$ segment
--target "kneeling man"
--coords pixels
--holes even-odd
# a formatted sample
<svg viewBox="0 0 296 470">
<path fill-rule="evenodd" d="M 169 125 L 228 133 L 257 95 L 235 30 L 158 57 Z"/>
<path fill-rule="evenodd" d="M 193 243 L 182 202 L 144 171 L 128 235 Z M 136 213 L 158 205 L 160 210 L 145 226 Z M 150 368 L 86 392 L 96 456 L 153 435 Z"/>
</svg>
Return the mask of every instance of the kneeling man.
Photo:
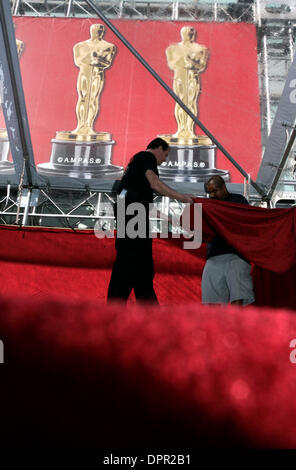
<svg viewBox="0 0 296 470">
<path fill-rule="evenodd" d="M 254 302 L 253 282 L 251 275 L 251 264 L 246 260 L 219 235 L 215 235 L 212 241 L 208 244 L 207 251 L 207 260 L 202 277 L 202 303 L 207 304 L 225 304 L 229 303 L 239 305 L 247 305 Z M 239 194 L 229 193 L 226 187 L 224 180 L 219 176 L 214 176 L 209 179 L 205 186 L 207 192 L 210 198 L 226 201 L 247 204 L 249 204 L 245 197 Z"/>
</svg>

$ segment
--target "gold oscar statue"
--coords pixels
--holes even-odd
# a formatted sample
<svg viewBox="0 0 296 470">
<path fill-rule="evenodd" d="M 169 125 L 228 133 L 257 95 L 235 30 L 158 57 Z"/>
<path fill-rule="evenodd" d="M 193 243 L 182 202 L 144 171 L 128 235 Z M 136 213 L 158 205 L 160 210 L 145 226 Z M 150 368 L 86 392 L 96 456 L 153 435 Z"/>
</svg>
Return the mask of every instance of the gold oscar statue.
<svg viewBox="0 0 296 470">
<path fill-rule="evenodd" d="M 74 46 L 73 51 L 75 65 L 80 69 L 77 82 L 78 101 L 76 107 L 77 125 L 76 129 L 70 132 L 58 132 L 56 138 L 69 138 L 86 141 L 91 140 L 110 140 L 110 134 L 95 132 L 93 128 L 94 123 L 99 111 L 99 100 L 104 84 L 105 76 L 105 70 L 111 66 L 116 50 L 116 46 L 107 42 L 103 38 L 105 31 L 105 26 L 101 24 L 93 24 L 90 28 L 90 39 L 79 43 Z"/>
<path fill-rule="evenodd" d="M 0 128 L 0 171 L 1 173 L 13 170 L 14 166 L 13 162 L 8 161 L 10 147 L 9 149 L 9 143 L 7 131 L 5 128 Z M 16 43 L 18 58 L 20 59 L 21 56 L 24 50 L 24 42 L 18 39 L 16 39 Z M 1 107 L 1 101 L 0 103 L 0 109 Z"/>
<path fill-rule="evenodd" d="M 167 161 L 160 166 L 159 171 L 161 178 L 165 180 L 184 181 L 188 181 L 192 182 L 203 181 L 214 174 L 220 174 L 226 178 L 227 176 L 224 170 L 218 170 L 214 169 L 216 148 L 211 139 L 204 135 L 196 135 L 194 128 L 195 124 L 192 119 L 178 103 L 176 103 L 174 113 L 177 124 L 177 132 L 171 134 L 159 135 L 169 143 L 171 149 Z M 198 100 L 201 89 L 200 77 L 201 73 L 205 71 L 208 64 L 210 52 L 207 47 L 196 42 L 196 30 L 191 26 L 185 26 L 180 29 L 181 41 L 170 45 L 166 50 L 166 56 L 168 67 L 174 72 L 173 83 L 173 89 L 175 93 L 191 112 L 196 117 L 198 113 Z"/>
<path fill-rule="evenodd" d="M 184 26 L 180 32 L 182 41 L 176 44 L 170 45 L 166 50 L 167 63 L 170 69 L 174 71 L 173 89 L 176 94 L 195 116 L 197 116 L 197 102 L 201 87 L 200 82 L 200 75 L 206 68 L 209 56 L 209 52 L 208 48 L 195 42 L 196 32 L 194 28 L 189 26 Z M 208 144 L 212 143 L 208 137 L 204 136 L 197 137 L 194 131 L 194 122 L 177 102 L 175 108 L 175 117 L 177 122 L 178 128 L 177 132 L 171 136 L 171 141 L 190 145 L 198 143 Z"/>
<path fill-rule="evenodd" d="M 94 130 L 94 123 L 99 113 L 99 103 L 105 80 L 105 70 L 111 67 L 116 51 L 116 46 L 104 40 L 105 26 L 101 24 L 93 24 L 90 28 L 90 38 L 74 45 L 73 50 L 74 63 L 79 69 L 77 85 L 78 100 L 76 106 L 77 127 L 71 131 L 56 131 L 56 138 L 52 140 L 52 150 L 50 162 L 38 165 L 39 172 L 49 175 L 54 174 L 84 178 L 103 177 L 116 177 L 122 173 L 122 167 L 118 167 L 111 164 L 111 156 L 113 141 L 110 133 L 102 131 L 98 132 Z"/>
</svg>

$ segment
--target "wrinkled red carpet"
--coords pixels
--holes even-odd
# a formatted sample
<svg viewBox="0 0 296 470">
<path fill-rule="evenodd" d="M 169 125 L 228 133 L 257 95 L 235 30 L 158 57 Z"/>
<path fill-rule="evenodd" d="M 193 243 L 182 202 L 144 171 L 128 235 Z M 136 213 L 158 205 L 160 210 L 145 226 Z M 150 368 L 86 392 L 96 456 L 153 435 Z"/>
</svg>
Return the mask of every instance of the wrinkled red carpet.
<svg viewBox="0 0 296 470">
<path fill-rule="evenodd" d="M 296 447 L 295 419 L 296 365 L 289 360 L 294 355 L 289 343 L 296 335 L 296 317 L 294 312 L 274 311 L 253 308 L 209 307 L 193 304 L 169 306 L 154 309 L 130 305 L 126 307 L 95 302 L 48 300 L 3 297 L 1 301 L 0 337 L 4 344 L 5 362 L 0 364 L 1 394 L 0 408 L 1 422 L 0 435 L 2 446 L 47 447 L 141 447 L 154 446 L 243 448 L 247 447 Z"/>
<path fill-rule="evenodd" d="M 296 374 L 295 353 L 290 345 L 296 334 L 296 310 L 274 310 L 276 306 L 296 307 L 293 271 L 279 274 L 257 270 L 255 280 L 257 303 L 269 308 L 249 307 L 245 308 L 201 306 L 200 301 L 200 279 L 204 263 L 205 247 L 197 251 L 183 250 L 178 241 L 154 240 L 155 287 L 161 306 L 157 308 L 137 306 L 132 298 L 127 306 L 106 305 L 106 294 L 115 253 L 113 240 L 98 240 L 89 232 L 76 233 L 72 231 L 6 228 L 1 227 L 0 261 L 1 265 L 0 336 L 4 351 L 4 363 L 0 365 L 0 441 L 2 447 L 93 448 L 165 448 L 254 448 L 296 448 L 295 411 Z"/>
</svg>

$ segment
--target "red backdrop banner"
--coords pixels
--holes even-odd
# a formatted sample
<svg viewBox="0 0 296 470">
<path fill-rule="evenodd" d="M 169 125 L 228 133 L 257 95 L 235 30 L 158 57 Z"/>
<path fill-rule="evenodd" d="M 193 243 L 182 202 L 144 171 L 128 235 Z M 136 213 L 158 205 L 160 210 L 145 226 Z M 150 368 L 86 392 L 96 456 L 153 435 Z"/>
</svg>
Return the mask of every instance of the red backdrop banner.
<svg viewBox="0 0 296 470">
<path fill-rule="evenodd" d="M 209 49 L 210 55 L 206 70 L 201 75 L 201 91 L 198 101 L 198 118 L 249 174 L 255 180 L 261 157 L 260 116 L 257 68 L 256 30 L 254 25 L 225 23 L 195 23 L 113 20 L 114 24 L 169 86 L 173 88 L 173 72 L 168 68 L 165 51 L 168 46 L 181 40 L 180 31 L 183 25 L 192 25 L 197 33 L 196 41 Z M 16 27 L 16 37 L 24 42 L 25 46 L 20 62 L 36 164 L 49 162 L 51 151 L 51 139 L 55 138 L 56 131 L 75 130 L 77 123 L 75 109 L 77 101 L 76 85 L 79 69 L 75 66 L 73 58 L 73 46 L 79 42 L 89 39 L 90 24 L 101 22 L 97 19 L 27 18 L 17 16 L 14 20 Z M 110 132 L 115 142 L 111 163 L 125 166 L 132 155 L 142 148 L 158 134 L 171 134 L 178 130 L 174 115 L 175 102 L 111 31 L 107 30 L 103 39 L 116 45 L 117 51 L 111 67 L 105 71 L 105 83 L 100 99 L 100 110 L 94 126 L 96 131 Z M 229 169 L 232 182 L 242 182 L 242 176 L 218 150 L 216 168 Z M 200 129 L 196 128 L 196 133 L 201 135 Z"/>
</svg>

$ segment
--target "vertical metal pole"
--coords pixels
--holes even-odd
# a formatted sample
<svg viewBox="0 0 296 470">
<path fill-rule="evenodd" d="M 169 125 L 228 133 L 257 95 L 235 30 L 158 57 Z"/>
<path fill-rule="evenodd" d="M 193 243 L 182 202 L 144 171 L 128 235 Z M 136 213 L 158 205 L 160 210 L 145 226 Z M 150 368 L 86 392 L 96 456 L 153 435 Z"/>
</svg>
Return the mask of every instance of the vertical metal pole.
<svg viewBox="0 0 296 470">
<path fill-rule="evenodd" d="M 257 8 L 256 3 L 253 3 L 252 6 L 253 19 L 254 23 L 257 23 Z"/>
<path fill-rule="evenodd" d="M 290 26 L 289 31 L 289 48 L 290 56 L 290 60 L 291 64 L 293 62 L 294 52 L 294 46 L 292 33 L 292 29 Z"/>
<path fill-rule="evenodd" d="M 271 186 L 268 193 L 268 199 L 272 198 L 276 188 L 278 182 L 285 165 L 293 146 L 296 136 L 296 128 L 293 128 L 292 132 L 291 133 L 287 144 L 283 155 L 280 161 L 278 166 L 278 170 Z"/>
<path fill-rule="evenodd" d="M 165 215 L 166 217 L 164 221 L 160 213 L 159 222 L 159 226 L 161 233 L 163 229 L 163 225 L 166 219 L 167 221 L 169 217 L 170 199 L 169 197 L 162 196 L 161 207 L 161 213 Z"/>
<path fill-rule="evenodd" d="M 102 194 L 100 191 L 98 194 L 97 205 L 95 213 L 95 216 L 99 216 L 101 204 Z"/>
<path fill-rule="evenodd" d="M 214 5 L 214 20 L 216 23 L 217 19 L 217 2 L 215 2 Z"/>
<path fill-rule="evenodd" d="M 271 118 L 270 101 L 270 97 L 269 76 L 268 57 L 267 42 L 267 38 L 265 33 L 264 32 L 263 41 L 263 55 L 264 77 L 264 91 L 266 103 L 266 117 L 267 131 L 267 135 L 269 135 L 271 130 Z"/>
<path fill-rule="evenodd" d="M 178 0 L 174 0 L 172 7 L 172 18 L 173 22 L 174 20 L 178 20 L 179 14 L 179 2 Z"/>
<path fill-rule="evenodd" d="M 271 129 L 271 121 L 270 98 L 269 76 L 268 57 L 267 38 L 266 33 L 264 33 L 263 40 L 263 69 L 264 81 L 263 79 L 264 87 L 265 108 L 266 110 L 266 117 L 267 137 L 270 133 Z M 260 29 L 262 25 L 261 16 L 261 9 L 260 0 L 256 0 L 256 5 L 258 26 Z"/>
<path fill-rule="evenodd" d="M 254 5 L 254 13 L 256 21 L 258 24 L 258 26 L 261 26 L 261 15 L 260 0 L 256 0 L 256 5 Z"/>
<path fill-rule="evenodd" d="M 28 216 L 30 204 L 31 201 L 32 189 L 29 189 L 28 192 L 26 203 L 26 205 L 24 211 L 22 222 L 22 226 L 28 225 L 27 224 Z"/>
<path fill-rule="evenodd" d="M 122 18 L 123 14 L 124 2 L 125 1 L 121 0 L 119 6 L 119 12 L 118 17 L 121 18 Z"/>
<path fill-rule="evenodd" d="M 68 0 L 68 4 L 67 8 L 66 17 L 69 17 L 73 12 L 73 0 Z"/>
<path fill-rule="evenodd" d="M 244 196 L 248 201 L 249 199 L 249 191 L 250 179 L 250 175 L 249 173 L 248 178 L 244 178 Z"/>
<path fill-rule="evenodd" d="M 168 216 L 169 210 L 169 206 L 170 198 L 165 196 L 162 196 L 161 211 L 164 214 Z"/>
<path fill-rule="evenodd" d="M 19 7 L 21 2 L 21 0 L 15 0 L 13 4 L 12 10 L 12 14 L 15 15 L 17 15 L 19 11 Z"/>
</svg>

